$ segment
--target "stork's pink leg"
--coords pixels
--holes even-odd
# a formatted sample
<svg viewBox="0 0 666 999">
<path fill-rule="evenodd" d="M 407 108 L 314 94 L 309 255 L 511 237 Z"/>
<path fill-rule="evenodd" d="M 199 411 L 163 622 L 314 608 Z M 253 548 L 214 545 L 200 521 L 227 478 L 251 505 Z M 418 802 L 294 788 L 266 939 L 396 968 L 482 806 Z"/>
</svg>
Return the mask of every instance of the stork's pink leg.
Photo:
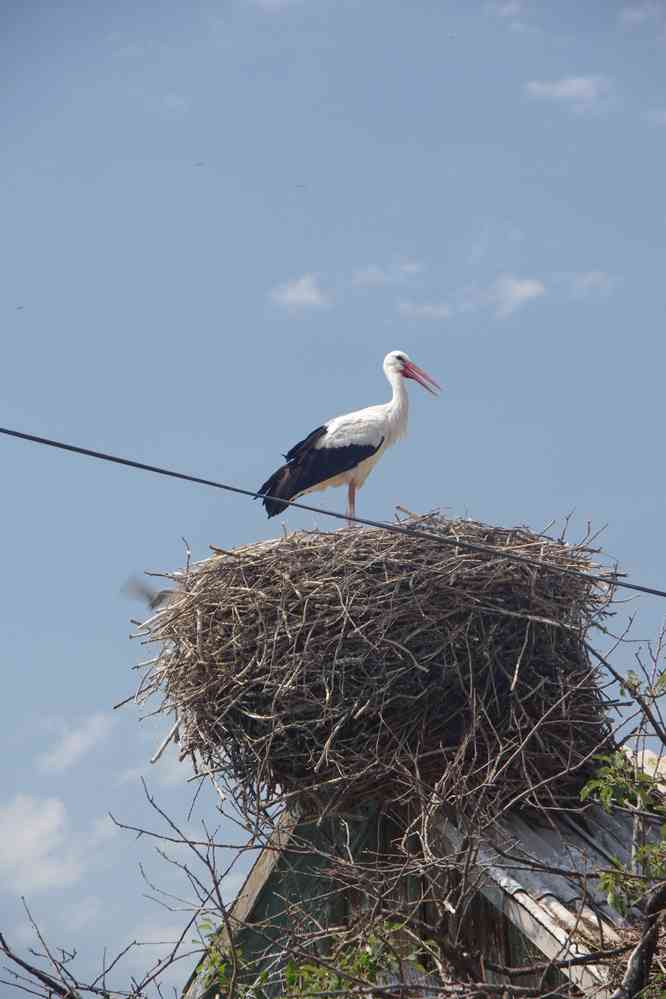
<svg viewBox="0 0 666 999">
<path fill-rule="evenodd" d="M 352 526 L 352 518 L 355 517 L 355 503 L 356 487 L 354 483 L 350 482 L 348 486 L 348 500 L 346 513 L 348 520 L 348 525 Z"/>
</svg>

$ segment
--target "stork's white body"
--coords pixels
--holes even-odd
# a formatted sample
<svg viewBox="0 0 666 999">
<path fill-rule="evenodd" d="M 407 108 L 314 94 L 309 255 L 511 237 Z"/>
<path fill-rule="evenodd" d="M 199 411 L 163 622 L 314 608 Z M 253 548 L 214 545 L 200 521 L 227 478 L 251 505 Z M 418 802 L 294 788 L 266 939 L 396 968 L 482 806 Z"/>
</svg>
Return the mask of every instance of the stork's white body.
<svg viewBox="0 0 666 999">
<path fill-rule="evenodd" d="M 362 460 L 355 466 L 298 493 L 302 495 L 335 486 L 353 484 L 356 490 L 361 487 L 384 452 L 407 433 L 409 401 L 407 392 L 402 375 L 388 376 L 393 390 L 391 402 L 375 405 L 334 418 L 326 422 L 326 432 L 314 445 L 315 449 L 366 446 L 376 449 L 373 454 Z"/>
<path fill-rule="evenodd" d="M 385 357 L 383 369 L 392 389 L 392 398 L 388 403 L 372 406 L 333 418 L 321 426 L 287 453 L 287 464 L 278 469 L 260 489 L 269 517 L 285 508 L 284 499 L 292 500 L 304 495 L 334 486 L 348 485 L 348 516 L 353 518 L 355 511 L 355 495 L 387 448 L 396 443 L 407 432 L 409 401 L 404 378 L 414 378 L 432 392 L 430 385 L 437 385 L 432 379 L 414 365 L 403 352 L 393 351 Z"/>
</svg>

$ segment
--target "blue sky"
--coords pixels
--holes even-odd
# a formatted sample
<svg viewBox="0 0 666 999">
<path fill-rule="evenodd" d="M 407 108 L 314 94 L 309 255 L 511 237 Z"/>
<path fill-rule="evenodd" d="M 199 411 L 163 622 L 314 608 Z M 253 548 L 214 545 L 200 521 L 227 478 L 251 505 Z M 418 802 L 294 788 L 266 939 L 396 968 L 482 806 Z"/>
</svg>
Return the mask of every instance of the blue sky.
<svg viewBox="0 0 666 999">
<path fill-rule="evenodd" d="M 662 2 L 363 0 L 220 0 L 214 3 L 36 4 L 4 6 L 2 63 L 7 79 L 1 193 L 2 424 L 256 488 L 275 467 L 282 452 L 329 416 L 387 398 L 380 362 L 387 350 L 403 348 L 446 387 L 439 401 L 413 387 L 410 437 L 379 464 L 358 498 L 359 514 L 390 519 L 397 504 L 538 529 L 575 509 L 574 530 L 607 524 L 603 543 L 634 579 L 666 586 L 663 527 L 665 318 L 666 5 Z M 181 921 L 143 897 L 136 866 L 141 859 L 157 881 L 171 884 L 146 843 L 115 833 L 104 817 L 109 810 L 130 823 L 147 818 L 137 777 L 164 733 L 131 710 L 113 714 L 111 705 L 133 691 L 141 647 L 128 641 L 130 617 L 141 612 L 121 591 L 130 574 L 182 564 L 184 535 L 201 558 L 210 543 L 225 547 L 273 536 L 282 529 L 250 501 L 3 439 L 3 617 L 2 778 L 0 784 L 0 925 L 19 946 L 29 939 L 20 894 L 57 943 L 78 945 L 83 970 L 130 938 L 164 939 Z M 182 818 L 192 797 L 186 770 L 169 757 L 149 774 L 161 804 Z M 638 613 L 636 636 L 653 636 L 666 609 L 659 601 L 641 598 L 626 608 Z M 312 526 L 318 519 L 296 510 L 285 519 L 291 528 Z M 343 510 L 344 494 L 323 493 L 321 503 Z"/>
</svg>

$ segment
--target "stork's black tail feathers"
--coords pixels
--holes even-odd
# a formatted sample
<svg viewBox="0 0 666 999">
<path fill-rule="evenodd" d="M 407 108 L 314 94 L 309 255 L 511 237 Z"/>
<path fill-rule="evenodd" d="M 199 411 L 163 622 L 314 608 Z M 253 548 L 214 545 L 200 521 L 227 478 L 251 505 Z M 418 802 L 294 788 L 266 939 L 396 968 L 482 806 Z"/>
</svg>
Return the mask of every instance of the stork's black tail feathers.
<svg viewBox="0 0 666 999">
<path fill-rule="evenodd" d="M 278 469 L 259 489 L 256 498 L 261 498 L 269 519 L 287 509 L 288 502 L 281 502 L 280 497 L 289 500 L 296 494 L 293 485 L 293 469 L 288 463 Z"/>
<path fill-rule="evenodd" d="M 322 425 L 289 450 L 285 456 L 287 463 L 281 466 L 259 489 L 256 498 L 261 498 L 269 519 L 287 509 L 288 503 L 280 502 L 281 498 L 288 500 L 295 498 L 298 494 L 318 481 L 317 477 L 312 476 L 311 462 L 313 445 L 326 433 L 326 425 Z"/>
</svg>

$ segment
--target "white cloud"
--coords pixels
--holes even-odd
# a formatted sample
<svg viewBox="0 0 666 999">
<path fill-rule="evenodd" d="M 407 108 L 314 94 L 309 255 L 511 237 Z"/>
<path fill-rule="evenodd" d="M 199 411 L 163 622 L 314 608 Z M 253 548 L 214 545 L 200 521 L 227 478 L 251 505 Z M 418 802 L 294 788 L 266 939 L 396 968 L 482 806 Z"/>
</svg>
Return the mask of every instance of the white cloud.
<svg viewBox="0 0 666 999">
<path fill-rule="evenodd" d="M 402 301 L 398 303 L 398 311 L 401 317 L 408 319 L 439 321 L 450 318 L 451 314 L 451 309 L 449 305 L 445 303 L 417 303 Z"/>
<path fill-rule="evenodd" d="M 158 961 L 166 957 L 180 938 L 183 931 L 185 919 L 180 921 L 158 923 L 145 920 L 135 925 L 127 935 L 127 939 L 136 941 L 137 946 L 131 948 L 123 959 L 121 967 L 130 972 L 140 981 L 150 969 L 154 969 Z M 166 969 L 159 977 L 159 982 L 163 995 L 172 994 L 173 989 L 179 996 L 185 986 L 183 964 L 182 960 Z M 181 952 L 192 951 L 191 941 L 195 934 L 193 930 L 186 937 L 181 946 Z"/>
<path fill-rule="evenodd" d="M 80 855 L 72 844 L 69 821 L 64 803 L 58 798 L 39 799 L 25 794 L 17 794 L 8 804 L 0 808 L 0 882 L 8 889 L 19 894 L 32 893 L 76 882 L 82 875 L 84 866 Z"/>
<path fill-rule="evenodd" d="M 119 830 L 109 815 L 105 815 L 94 820 L 91 832 L 90 841 L 93 845 L 97 845 L 105 843 L 114 838 L 118 835 Z"/>
<path fill-rule="evenodd" d="M 278 305 L 290 310 L 298 310 L 312 308 L 319 308 L 329 304 L 329 300 L 320 287 L 317 276 L 311 272 L 300 277 L 289 281 L 278 286 L 271 291 L 271 299 Z"/>
<path fill-rule="evenodd" d="M 519 16 L 523 12 L 524 6 L 523 0 L 499 0 L 490 5 L 490 10 L 498 16 L 505 18 L 514 18 Z"/>
<path fill-rule="evenodd" d="M 648 0 L 648 2 L 625 5 L 620 12 L 620 22 L 630 27 L 634 27 L 645 23 L 648 21 L 660 21 L 666 17 L 666 4 L 657 0 Z"/>
<path fill-rule="evenodd" d="M 528 24 L 524 18 L 528 13 L 526 0 L 494 0 L 486 5 L 486 10 L 495 16 L 503 20 L 513 32 L 530 32 L 536 30 Z"/>
<path fill-rule="evenodd" d="M 161 924 L 155 924 L 147 922 L 143 922 L 136 927 L 131 937 L 141 943 L 155 945 L 163 944 L 168 946 L 172 945 L 178 940 L 182 933 L 182 926 L 167 923 Z"/>
<path fill-rule="evenodd" d="M 380 287 L 390 284 L 398 284 L 407 281 L 410 277 L 423 271 L 425 265 L 420 261 L 408 257 L 388 267 L 371 264 L 353 271 L 351 283 L 355 287 Z"/>
<path fill-rule="evenodd" d="M 61 914 L 62 922 L 67 929 L 74 932 L 89 928 L 95 922 L 102 911 L 102 905 L 100 899 L 94 896 L 86 896 L 78 900 L 70 903 L 65 906 Z"/>
<path fill-rule="evenodd" d="M 34 927 L 30 922 L 26 920 L 18 924 L 13 931 L 13 935 L 17 941 L 25 947 L 33 946 L 36 942 Z"/>
<path fill-rule="evenodd" d="M 402 261 L 399 265 L 400 272 L 407 275 L 421 273 L 424 269 L 424 264 L 420 261 L 407 258 Z"/>
<path fill-rule="evenodd" d="M 391 278 L 386 270 L 376 265 L 370 265 L 355 270 L 352 275 L 352 285 L 355 287 L 379 287 L 388 284 L 391 280 Z"/>
<path fill-rule="evenodd" d="M 171 94 L 165 96 L 163 99 L 163 103 L 166 110 L 171 113 L 184 113 L 188 111 L 190 107 L 190 103 L 188 99 L 179 95 Z"/>
<path fill-rule="evenodd" d="M 662 109 L 646 111 L 643 117 L 651 124 L 658 126 L 666 126 L 666 110 Z"/>
<path fill-rule="evenodd" d="M 107 715 L 100 713 L 96 713 L 84 722 L 77 728 L 73 728 L 65 732 L 49 750 L 39 756 L 36 761 L 38 769 L 44 773 L 62 773 L 78 762 L 82 757 L 107 738 L 114 724 L 114 719 Z"/>
<path fill-rule="evenodd" d="M 558 80 L 534 80 L 526 83 L 526 91 L 529 97 L 536 99 L 559 101 L 579 112 L 589 110 L 598 104 L 601 100 L 610 96 L 611 88 L 610 81 L 604 76 L 598 75 L 564 77 Z"/>
<path fill-rule="evenodd" d="M 175 749 L 170 752 L 165 753 L 155 766 L 159 767 L 158 774 L 159 783 L 164 786 L 173 786 L 185 783 L 193 774 L 193 770 L 189 758 L 180 761 L 178 753 Z"/>
<path fill-rule="evenodd" d="M 146 764 L 134 767 L 128 768 L 119 773 L 117 780 L 119 784 L 131 783 L 140 780 L 141 776 L 146 777 L 148 776 Z"/>
<path fill-rule="evenodd" d="M 477 264 L 481 262 L 488 252 L 490 244 L 490 236 L 488 230 L 484 228 L 474 240 L 469 253 L 468 260 L 469 264 Z"/>
<path fill-rule="evenodd" d="M 274 12 L 282 10 L 301 2 L 301 0 L 250 0 L 250 3 L 254 6 L 269 12 Z"/>
<path fill-rule="evenodd" d="M 608 295 L 616 283 L 614 278 L 604 271 L 594 270 L 595 271 L 583 272 L 573 275 L 572 282 L 572 290 L 574 295 L 578 297 L 588 297 L 592 295 Z"/>
<path fill-rule="evenodd" d="M 154 765 L 146 764 L 126 769 L 118 776 L 118 784 L 137 782 L 142 777 L 150 783 L 154 780 L 162 786 L 172 786 L 185 783 L 193 772 L 188 759 L 180 761 L 177 750 L 171 749 L 166 751 Z"/>
<path fill-rule="evenodd" d="M 489 300 L 495 304 L 497 318 L 506 318 L 527 303 L 545 294 L 545 286 L 540 280 L 529 278 L 520 279 L 510 275 L 500 275 L 491 288 L 488 296 Z"/>
</svg>

